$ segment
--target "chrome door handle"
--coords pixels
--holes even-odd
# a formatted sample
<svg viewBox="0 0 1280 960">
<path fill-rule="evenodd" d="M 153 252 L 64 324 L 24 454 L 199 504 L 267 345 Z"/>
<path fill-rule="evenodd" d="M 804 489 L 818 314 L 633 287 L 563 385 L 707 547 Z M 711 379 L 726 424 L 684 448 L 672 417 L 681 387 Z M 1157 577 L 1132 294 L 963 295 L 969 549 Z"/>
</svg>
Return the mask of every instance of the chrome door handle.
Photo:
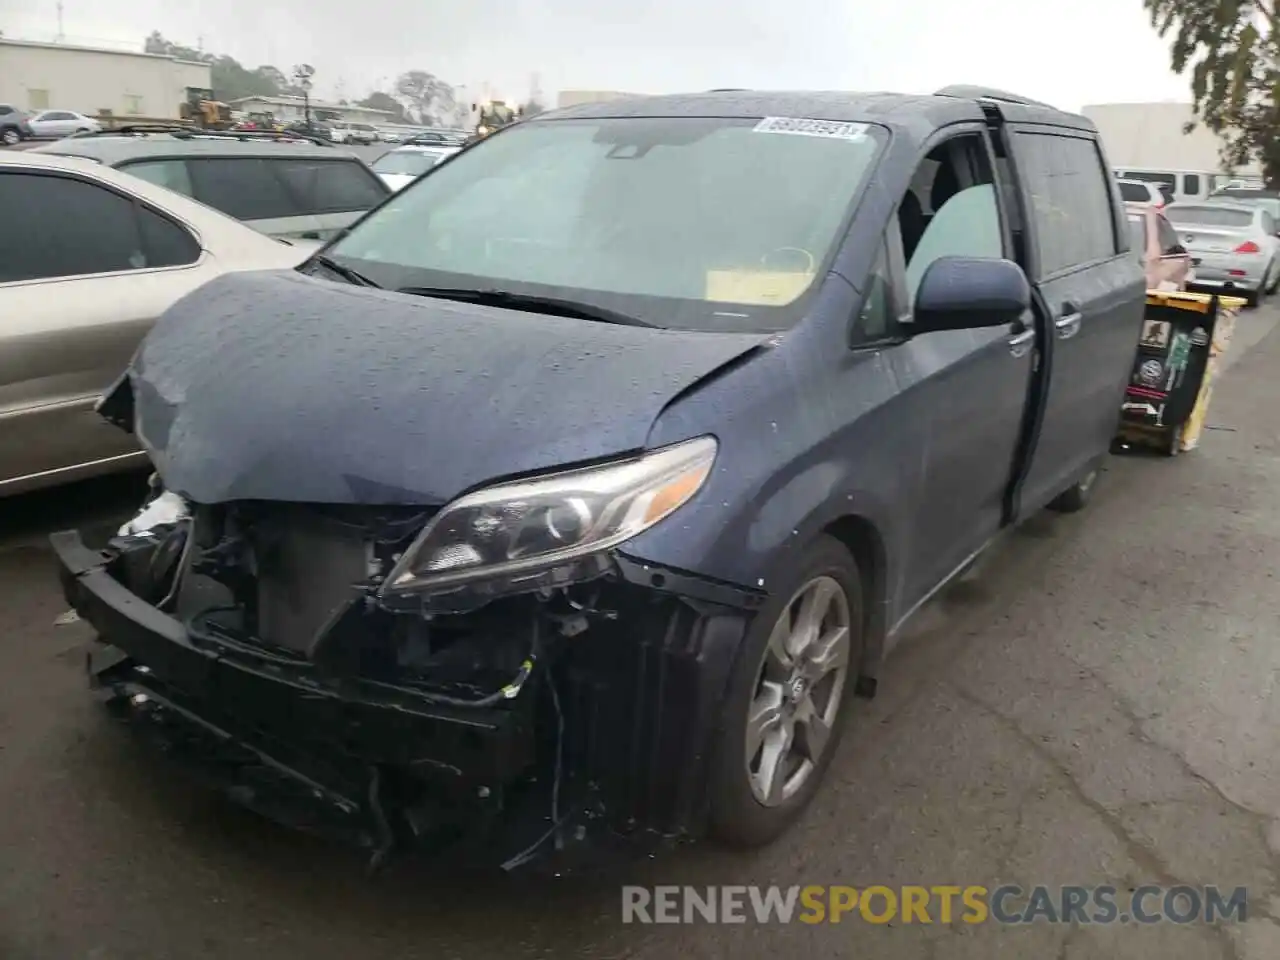
<svg viewBox="0 0 1280 960">
<path fill-rule="evenodd" d="M 1035 333 L 1034 329 L 1028 329 L 1009 337 L 1007 341 L 1012 355 L 1019 358 L 1025 356 L 1030 349 L 1035 337 Z"/>
<path fill-rule="evenodd" d="M 1067 339 L 1074 336 L 1079 331 L 1083 317 L 1082 313 L 1077 311 L 1063 315 L 1054 321 L 1057 334 L 1060 339 Z"/>
</svg>

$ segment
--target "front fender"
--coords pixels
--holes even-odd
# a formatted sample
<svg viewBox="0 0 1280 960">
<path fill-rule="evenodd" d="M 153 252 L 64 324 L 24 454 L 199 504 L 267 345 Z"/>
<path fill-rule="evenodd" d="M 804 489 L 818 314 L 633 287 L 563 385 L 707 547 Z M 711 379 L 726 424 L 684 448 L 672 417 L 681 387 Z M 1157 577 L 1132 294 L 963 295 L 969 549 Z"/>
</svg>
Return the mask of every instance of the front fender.
<svg viewBox="0 0 1280 960">
<path fill-rule="evenodd" d="M 832 324 L 826 330 L 798 329 L 778 343 L 685 396 L 662 413 L 650 434 L 649 445 L 658 446 L 701 434 L 713 433 L 721 444 L 716 466 L 700 493 L 677 513 L 627 544 L 627 555 L 750 590 L 772 592 L 816 536 L 833 525 L 873 531 L 880 548 L 871 554 L 884 568 L 864 571 L 879 588 L 867 601 L 881 615 L 899 581 L 899 558 L 891 546 L 907 541 L 902 533 L 919 458 L 911 455 L 909 431 L 894 428 L 892 420 L 898 388 L 892 366 L 882 352 L 831 350 L 829 339 L 843 336 L 844 327 Z M 848 316 L 849 304 L 836 304 L 837 315 Z"/>
</svg>

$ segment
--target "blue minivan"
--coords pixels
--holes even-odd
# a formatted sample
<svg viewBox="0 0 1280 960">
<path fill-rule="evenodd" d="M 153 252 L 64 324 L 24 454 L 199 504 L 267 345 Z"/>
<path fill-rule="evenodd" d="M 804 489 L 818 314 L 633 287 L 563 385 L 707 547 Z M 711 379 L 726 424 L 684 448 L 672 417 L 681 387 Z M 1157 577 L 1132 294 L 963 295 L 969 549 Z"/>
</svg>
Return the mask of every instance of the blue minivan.
<svg viewBox="0 0 1280 960">
<path fill-rule="evenodd" d="M 617 840 L 713 836 L 729 844 L 760 845 L 783 833 L 816 793 L 843 730 L 850 696 L 874 694 L 879 665 L 910 616 L 1010 526 L 1046 507 L 1074 511 L 1086 505 L 1115 431 L 1143 314 L 1144 286 L 1100 139 L 1088 120 L 1000 91 L 954 86 L 931 96 L 733 91 L 612 101 L 554 111 L 512 126 L 457 154 L 375 208 L 296 271 L 227 276 L 186 297 L 157 324 L 99 411 L 138 437 L 155 465 L 155 497 L 104 551 L 89 550 L 74 531 L 54 535 L 67 598 L 100 635 L 90 674 L 112 702 L 253 808 L 286 823 L 356 840 L 380 860 L 399 847 L 423 844 L 513 866 Z"/>
</svg>

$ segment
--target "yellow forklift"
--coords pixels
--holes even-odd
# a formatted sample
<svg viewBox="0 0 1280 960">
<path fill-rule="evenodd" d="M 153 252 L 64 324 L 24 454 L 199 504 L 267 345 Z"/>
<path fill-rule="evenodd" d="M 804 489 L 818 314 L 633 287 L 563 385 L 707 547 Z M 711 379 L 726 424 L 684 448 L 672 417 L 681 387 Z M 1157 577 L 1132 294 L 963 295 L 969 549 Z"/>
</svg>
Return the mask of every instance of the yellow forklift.
<svg viewBox="0 0 1280 960">
<path fill-rule="evenodd" d="M 228 130 L 234 126 L 230 105 L 214 99 L 213 91 L 209 89 L 195 88 L 188 87 L 187 92 L 187 101 L 180 105 L 180 117 L 201 129 L 216 130 Z"/>
<path fill-rule="evenodd" d="M 473 135 L 476 139 L 484 137 L 521 119 L 522 109 L 518 106 L 513 106 L 502 100 L 488 100 L 472 105 L 474 125 Z"/>
</svg>

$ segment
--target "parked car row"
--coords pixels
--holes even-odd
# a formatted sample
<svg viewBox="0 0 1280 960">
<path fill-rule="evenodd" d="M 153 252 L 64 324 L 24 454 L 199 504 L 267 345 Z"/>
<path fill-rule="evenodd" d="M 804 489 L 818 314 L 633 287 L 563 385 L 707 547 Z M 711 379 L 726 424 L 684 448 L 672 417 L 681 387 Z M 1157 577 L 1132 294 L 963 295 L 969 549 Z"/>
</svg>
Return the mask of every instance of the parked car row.
<svg viewBox="0 0 1280 960">
<path fill-rule="evenodd" d="M 400 844 L 463 841 L 510 869 L 555 851 L 572 855 L 600 842 L 705 836 L 756 846 L 788 830 L 819 790 L 857 694 L 873 695 L 883 660 L 913 613 L 1013 525 L 1047 507 L 1074 512 L 1088 503 L 1116 430 L 1142 322 L 1146 284 L 1102 145 L 1088 120 L 1005 92 L 952 86 L 931 97 L 726 91 L 573 107 L 509 126 L 426 171 L 295 269 L 227 272 L 169 309 L 100 404 L 101 414 L 146 449 L 157 474 L 155 495 L 103 554 L 68 532 L 53 538 L 67 599 L 101 638 L 88 669 L 117 705 L 264 813 L 361 842 L 379 863 Z M 153 179 L 202 193 L 208 149 L 126 142 L 99 159 L 152 165 Z M 125 208 L 162 213 L 167 196 L 144 184 L 130 204 L 121 171 L 42 154 L 64 177 L 109 177 Z M 122 240 L 110 277 L 150 270 L 150 248 Z M 24 361 L 60 370 L 41 327 L 31 326 Z M 66 348 L 96 349 L 106 334 L 88 320 Z M 60 330 L 66 309 L 42 321 Z"/>
</svg>

